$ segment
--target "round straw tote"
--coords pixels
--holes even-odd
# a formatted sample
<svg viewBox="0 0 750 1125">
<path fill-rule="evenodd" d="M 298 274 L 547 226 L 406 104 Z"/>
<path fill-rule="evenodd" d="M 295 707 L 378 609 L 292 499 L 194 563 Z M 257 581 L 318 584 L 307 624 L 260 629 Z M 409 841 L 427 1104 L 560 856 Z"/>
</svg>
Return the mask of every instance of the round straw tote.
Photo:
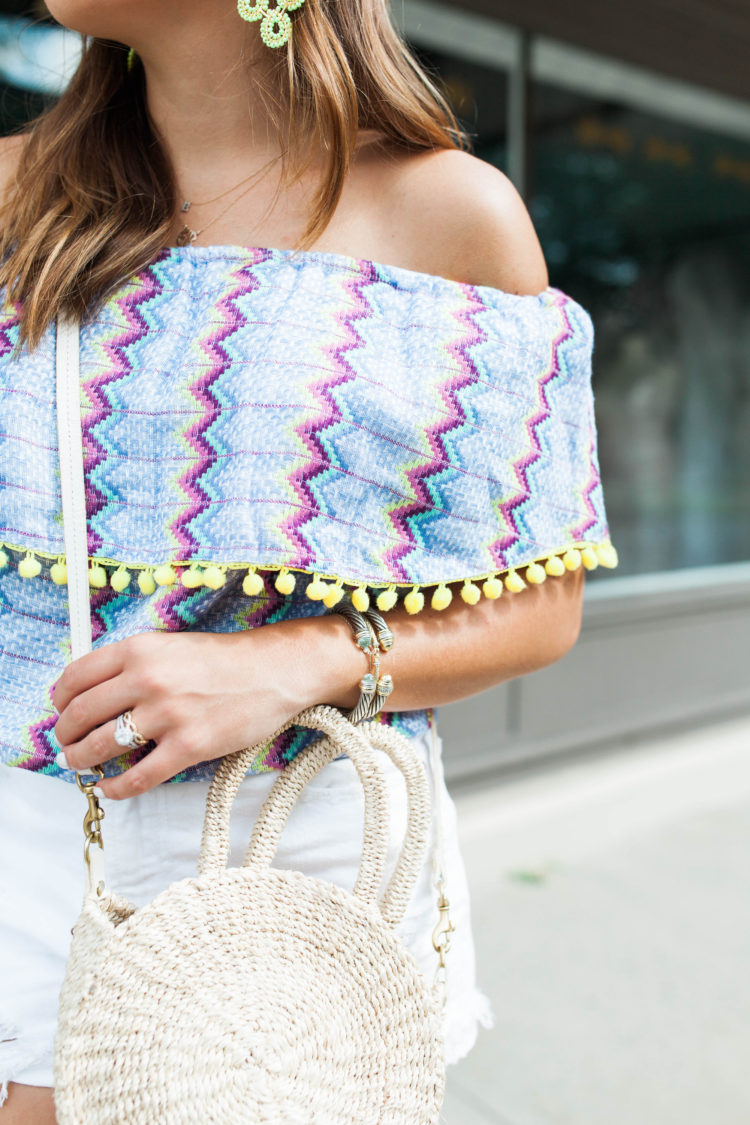
<svg viewBox="0 0 750 1125">
<path fill-rule="evenodd" d="M 261 809 L 242 867 L 228 868 L 230 809 L 257 747 L 227 757 L 220 763 L 207 799 L 198 877 L 174 883 L 141 910 L 105 889 L 87 893 L 76 925 L 61 1000 L 55 1051 L 56 1106 L 59 1125 L 404 1125 L 437 1123 L 444 1089 L 441 1004 L 394 931 L 406 908 L 425 855 L 431 816 L 425 771 L 404 737 L 374 722 L 354 728 L 335 708 L 315 707 L 297 716 L 292 723 L 321 730 L 324 736 L 284 768 Z M 364 842 L 361 865 L 353 894 L 322 880 L 270 867 L 285 823 L 305 784 L 342 752 L 352 758 L 365 792 Z M 408 826 L 400 858 L 379 902 L 388 844 L 387 790 L 376 750 L 384 751 L 404 774 L 408 793 Z"/>
</svg>

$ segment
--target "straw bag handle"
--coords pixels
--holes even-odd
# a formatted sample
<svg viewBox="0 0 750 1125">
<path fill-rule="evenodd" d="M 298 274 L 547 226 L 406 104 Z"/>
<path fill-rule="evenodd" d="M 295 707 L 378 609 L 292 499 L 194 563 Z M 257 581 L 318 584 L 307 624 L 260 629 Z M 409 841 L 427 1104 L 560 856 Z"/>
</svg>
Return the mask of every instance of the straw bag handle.
<svg viewBox="0 0 750 1125">
<path fill-rule="evenodd" d="M 387 858 L 388 834 L 388 800 L 383 773 L 373 751 L 359 731 L 332 707 L 319 706 L 311 708 L 292 718 L 261 744 L 224 757 L 219 763 L 208 793 L 198 867 L 199 873 L 217 875 L 226 867 L 230 846 L 229 828 L 232 807 L 247 770 L 263 748 L 293 726 L 301 726 L 319 730 L 328 736 L 299 753 L 279 774 L 259 813 L 243 865 L 258 864 L 270 867 L 284 826 L 303 789 L 323 767 L 345 752 L 354 764 L 365 792 L 364 843 L 361 865 L 353 893 L 368 903 L 375 903 Z"/>
<path fill-rule="evenodd" d="M 271 737 L 271 742 L 293 725 L 321 730 L 328 736 L 304 750 L 283 769 L 258 814 L 243 865 L 270 866 L 276 853 L 284 827 L 304 787 L 328 764 L 343 752 L 353 760 L 365 793 L 365 812 L 362 860 L 353 893 L 367 903 L 375 904 L 386 863 L 388 840 L 388 793 L 374 748 L 388 755 L 405 778 L 408 803 L 407 828 L 399 858 L 380 903 L 381 916 L 394 928 L 403 917 L 425 858 L 430 824 L 430 799 L 425 771 L 404 736 L 375 722 L 354 726 L 333 707 L 317 706 L 298 714 Z M 226 866 L 229 848 L 229 825 L 231 808 L 247 768 L 263 747 L 257 746 L 222 759 L 208 795 L 199 868 L 200 873 L 217 873 Z"/>
</svg>

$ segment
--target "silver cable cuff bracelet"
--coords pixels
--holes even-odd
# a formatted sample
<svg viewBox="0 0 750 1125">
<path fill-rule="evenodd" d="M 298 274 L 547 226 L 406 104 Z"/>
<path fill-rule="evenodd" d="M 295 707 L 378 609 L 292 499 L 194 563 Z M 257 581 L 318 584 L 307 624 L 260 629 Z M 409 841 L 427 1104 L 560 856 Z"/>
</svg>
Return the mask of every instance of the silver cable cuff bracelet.
<svg viewBox="0 0 750 1125">
<path fill-rule="evenodd" d="M 369 658 L 370 668 L 360 681 L 360 698 L 354 708 L 343 714 L 354 724 L 373 719 L 381 711 L 394 686 L 392 677 L 388 674 L 380 675 L 380 653 L 389 651 L 394 641 L 393 634 L 383 618 L 377 611 L 369 609 L 362 614 L 349 603 L 343 602 L 332 610 L 344 617 L 351 627 L 357 647 Z"/>
</svg>

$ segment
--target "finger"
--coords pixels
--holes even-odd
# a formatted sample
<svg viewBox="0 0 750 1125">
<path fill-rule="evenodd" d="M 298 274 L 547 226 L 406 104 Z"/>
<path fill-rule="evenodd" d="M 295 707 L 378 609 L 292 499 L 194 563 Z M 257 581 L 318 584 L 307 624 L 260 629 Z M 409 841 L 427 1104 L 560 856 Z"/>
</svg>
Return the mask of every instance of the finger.
<svg viewBox="0 0 750 1125">
<path fill-rule="evenodd" d="M 118 675 L 124 668 L 124 652 L 120 643 L 106 645 L 79 658 L 67 666 L 53 689 L 53 700 L 58 713 L 62 713 L 74 698 L 83 692 Z"/>
<path fill-rule="evenodd" d="M 184 750 L 178 743 L 167 739 L 137 764 L 115 777 L 107 778 L 96 784 L 108 799 L 118 800 L 131 798 L 147 791 L 169 780 L 187 767 Z"/>
<path fill-rule="evenodd" d="M 63 746 L 81 742 L 89 734 L 114 719 L 123 712 L 132 708 L 135 702 L 132 686 L 124 675 L 117 675 L 112 678 L 74 696 L 59 717 L 55 726 L 55 732 L 58 742 Z"/>
<path fill-rule="evenodd" d="M 127 752 L 127 748 L 119 745 L 115 740 L 116 721 L 111 721 L 92 731 L 82 740 L 63 747 L 65 759 L 70 769 L 84 772 L 94 766 L 99 765 Z M 164 731 L 157 731 L 153 722 L 149 724 L 147 716 L 136 717 L 133 712 L 133 720 L 137 728 L 144 738 L 157 740 Z"/>
</svg>

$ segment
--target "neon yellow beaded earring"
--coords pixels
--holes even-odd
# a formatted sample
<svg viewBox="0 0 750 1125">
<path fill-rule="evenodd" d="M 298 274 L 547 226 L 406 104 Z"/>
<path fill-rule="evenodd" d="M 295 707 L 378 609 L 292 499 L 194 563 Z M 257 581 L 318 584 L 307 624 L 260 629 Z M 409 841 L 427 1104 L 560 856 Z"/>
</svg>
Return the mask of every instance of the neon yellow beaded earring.
<svg viewBox="0 0 750 1125">
<path fill-rule="evenodd" d="M 260 33 L 263 41 L 268 47 L 275 48 L 285 45 L 291 37 L 292 25 L 290 17 L 288 13 L 301 7 L 305 0 L 276 0 L 275 8 L 269 8 L 270 0 L 237 0 L 237 6 L 240 17 L 249 22 L 261 21 Z"/>
</svg>

